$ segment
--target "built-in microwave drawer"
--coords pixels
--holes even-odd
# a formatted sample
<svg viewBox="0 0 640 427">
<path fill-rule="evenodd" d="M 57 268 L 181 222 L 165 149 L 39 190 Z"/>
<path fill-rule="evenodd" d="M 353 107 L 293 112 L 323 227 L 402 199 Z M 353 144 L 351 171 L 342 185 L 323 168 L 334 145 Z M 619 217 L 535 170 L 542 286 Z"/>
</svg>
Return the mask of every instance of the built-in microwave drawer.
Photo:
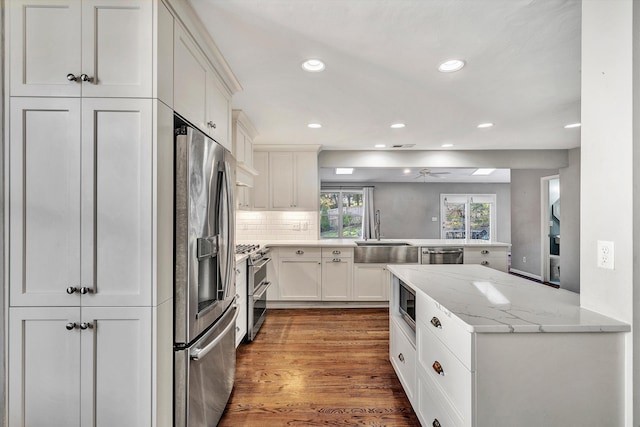
<svg viewBox="0 0 640 427">
<path fill-rule="evenodd" d="M 417 296 L 417 306 L 421 308 L 416 313 L 417 317 L 417 321 L 421 323 L 424 328 L 432 333 L 461 360 L 467 369 L 474 370 L 475 368 L 472 357 L 472 340 L 473 334 L 465 329 L 463 322 L 458 319 L 454 319 L 452 314 L 447 311 L 433 300 L 422 293 L 418 291 Z"/>
</svg>

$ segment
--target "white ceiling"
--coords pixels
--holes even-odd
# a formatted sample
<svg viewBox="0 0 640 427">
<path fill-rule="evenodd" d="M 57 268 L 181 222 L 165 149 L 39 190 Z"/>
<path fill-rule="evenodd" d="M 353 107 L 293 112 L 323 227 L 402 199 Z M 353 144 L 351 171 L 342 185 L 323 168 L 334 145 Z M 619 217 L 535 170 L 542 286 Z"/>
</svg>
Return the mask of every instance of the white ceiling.
<svg viewBox="0 0 640 427">
<path fill-rule="evenodd" d="M 418 183 L 510 183 L 510 169 L 497 169 L 489 175 L 483 176 L 472 175 L 478 169 L 474 168 L 427 168 L 433 174 L 427 175 L 419 173 L 423 168 L 391 168 L 354 168 L 352 175 L 338 175 L 335 168 L 320 168 L 320 178 L 321 182 L 359 183 L 376 182 L 395 182 Z"/>
<path fill-rule="evenodd" d="M 244 88 L 233 97 L 233 108 L 245 110 L 259 132 L 257 144 L 320 144 L 323 149 L 373 150 L 374 144 L 415 144 L 415 150 L 441 149 L 443 143 L 454 143 L 453 150 L 478 149 L 562 149 L 580 146 L 580 129 L 563 129 L 566 124 L 580 121 L 580 46 L 581 0 L 189 0 Z M 448 74 L 437 72 L 438 63 L 453 58 L 462 58 L 468 63 L 462 71 Z M 319 58 L 327 63 L 323 73 L 305 73 L 299 65 L 308 58 Z M 476 124 L 492 121 L 496 125 L 489 129 L 477 129 Z M 389 129 L 393 122 L 407 123 L 405 129 Z M 322 129 L 307 129 L 309 122 L 321 122 Z"/>
</svg>

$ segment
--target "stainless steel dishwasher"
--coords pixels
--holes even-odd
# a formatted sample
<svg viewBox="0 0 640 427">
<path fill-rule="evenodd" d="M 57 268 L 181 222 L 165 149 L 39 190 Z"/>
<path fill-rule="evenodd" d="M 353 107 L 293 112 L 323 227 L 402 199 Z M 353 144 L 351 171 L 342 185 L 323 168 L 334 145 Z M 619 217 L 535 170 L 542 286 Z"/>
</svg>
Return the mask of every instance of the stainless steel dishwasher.
<svg viewBox="0 0 640 427">
<path fill-rule="evenodd" d="M 421 251 L 420 264 L 462 264 L 464 259 L 464 251 L 462 247 L 422 247 L 420 253 Z"/>
</svg>

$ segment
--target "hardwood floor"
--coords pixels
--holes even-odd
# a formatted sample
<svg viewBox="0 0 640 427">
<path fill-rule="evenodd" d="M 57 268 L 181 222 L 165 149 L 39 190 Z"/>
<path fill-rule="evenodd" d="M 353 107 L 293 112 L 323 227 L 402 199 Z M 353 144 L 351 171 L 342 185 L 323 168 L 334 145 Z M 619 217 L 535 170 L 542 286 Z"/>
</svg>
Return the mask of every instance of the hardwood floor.
<svg viewBox="0 0 640 427">
<path fill-rule="evenodd" d="M 270 309 L 266 320 L 255 341 L 238 347 L 236 380 L 233 392 L 218 426 L 399 426 L 420 426 L 418 421 L 388 359 L 388 309 Z"/>
</svg>

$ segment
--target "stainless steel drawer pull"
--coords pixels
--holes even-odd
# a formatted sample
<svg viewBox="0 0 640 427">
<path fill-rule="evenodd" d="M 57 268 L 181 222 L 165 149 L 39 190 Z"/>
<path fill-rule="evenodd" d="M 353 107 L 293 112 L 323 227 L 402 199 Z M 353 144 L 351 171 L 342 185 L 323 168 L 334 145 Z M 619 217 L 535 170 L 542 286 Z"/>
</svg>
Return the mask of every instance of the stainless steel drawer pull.
<svg viewBox="0 0 640 427">
<path fill-rule="evenodd" d="M 486 265 L 484 266 L 489 265 L 489 261 L 483 261 L 482 260 L 481 265 Z"/>
<path fill-rule="evenodd" d="M 72 330 L 77 326 L 75 322 L 69 322 L 71 323 L 67 323 L 65 326 L 67 330 Z"/>
<path fill-rule="evenodd" d="M 80 324 L 80 327 L 82 330 L 91 329 L 93 328 L 93 324 L 88 322 L 84 322 Z"/>
<path fill-rule="evenodd" d="M 432 424 L 432 427 L 441 427 L 441 426 L 440 422 L 439 422 L 436 417 L 436 420 L 435 418 Z"/>
<path fill-rule="evenodd" d="M 79 289 L 75 287 L 71 286 L 67 288 L 66 289 L 66 293 L 71 295 L 72 294 L 79 291 Z"/>
<path fill-rule="evenodd" d="M 297 249 L 296 254 L 300 255 L 304 254 L 304 251 L 300 250 L 298 250 Z"/>
<path fill-rule="evenodd" d="M 442 365 L 436 360 L 433 364 L 432 366 L 435 371 L 440 375 L 444 376 L 445 375 L 444 372 Z"/>
<path fill-rule="evenodd" d="M 83 73 L 80 77 L 83 82 L 92 82 L 93 80 L 93 78 L 88 76 L 88 75 Z"/>
<path fill-rule="evenodd" d="M 76 82 L 78 79 L 74 74 L 70 73 L 68 75 L 67 73 L 67 77 L 66 75 L 68 81 L 71 81 Z"/>
<path fill-rule="evenodd" d="M 334 250 L 332 253 L 336 255 L 341 254 L 341 251 L 339 250 Z"/>
<path fill-rule="evenodd" d="M 336 262 L 341 262 L 341 259 L 339 258 L 335 258 L 331 261 Z"/>
<path fill-rule="evenodd" d="M 442 327 L 441 323 L 438 318 L 434 316 L 431 320 L 430 322 L 434 327 L 442 329 Z"/>
<path fill-rule="evenodd" d="M 485 254 L 489 254 L 489 251 L 487 250 L 482 250 L 481 253 L 482 254 L 487 255 Z"/>
<path fill-rule="evenodd" d="M 406 361 L 405 360 L 404 356 L 401 352 L 398 356 L 398 359 L 402 362 Z"/>
<path fill-rule="evenodd" d="M 81 287 L 80 289 L 80 293 L 84 295 L 88 293 L 93 293 L 93 289 L 88 287 Z"/>
</svg>

